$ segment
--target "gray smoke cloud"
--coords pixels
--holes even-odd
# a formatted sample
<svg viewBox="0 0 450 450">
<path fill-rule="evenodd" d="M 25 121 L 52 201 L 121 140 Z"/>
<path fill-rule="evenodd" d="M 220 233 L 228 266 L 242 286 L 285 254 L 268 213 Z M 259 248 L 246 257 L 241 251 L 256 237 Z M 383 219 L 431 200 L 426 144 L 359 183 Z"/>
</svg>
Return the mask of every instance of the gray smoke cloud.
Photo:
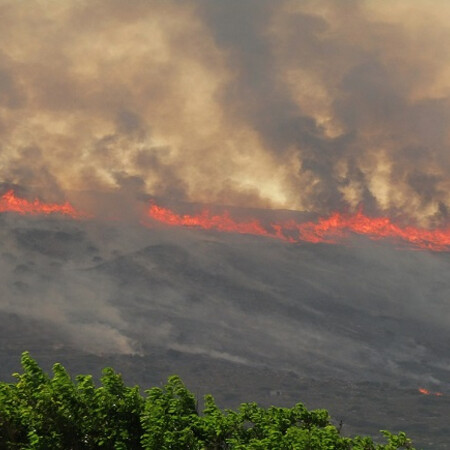
<svg viewBox="0 0 450 450">
<path fill-rule="evenodd" d="M 2 239 L 0 263 L 2 289 L 0 308 L 2 314 L 13 314 L 45 324 L 44 336 L 35 336 L 36 340 L 44 339 L 47 334 L 58 336 L 52 343 L 55 348 L 71 345 L 84 351 L 94 353 L 137 353 L 132 341 L 124 333 L 126 325 L 116 307 L 110 303 L 114 285 L 106 277 L 88 272 L 90 265 L 101 258 L 98 248 L 90 240 L 85 231 L 67 222 L 54 223 L 32 218 L 25 219 L 3 216 L 1 220 L 1 231 Z"/>
<path fill-rule="evenodd" d="M 4 1 L 0 5 L 0 176 L 5 183 L 27 186 L 32 194 L 51 200 L 79 197 L 81 191 L 119 192 L 134 183 L 135 196 L 146 194 L 177 200 L 303 210 L 324 214 L 334 209 L 355 208 L 362 203 L 369 212 L 390 214 L 428 226 L 444 224 L 448 215 L 449 168 L 447 123 L 450 115 L 448 72 L 449 5 L 444 1 L 391 1 L 343 2 L 324 0 L 267 2 L 149 1 L 67 1 L 59 4 L 49 1 Z"/>
</svg>

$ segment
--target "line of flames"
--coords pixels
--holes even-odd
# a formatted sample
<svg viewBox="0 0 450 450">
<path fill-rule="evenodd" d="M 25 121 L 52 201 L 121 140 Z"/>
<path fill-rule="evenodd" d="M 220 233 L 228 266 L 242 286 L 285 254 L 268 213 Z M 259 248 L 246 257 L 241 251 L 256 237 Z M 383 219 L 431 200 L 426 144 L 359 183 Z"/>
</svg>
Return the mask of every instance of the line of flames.
<svg viewBox="0 0 450 450">
<path fill-rule="evenodd" d="M 293 220 L 281 222 L 274 222 L 265 227 L 258 219 L 252 219 L 245 221 L 234 220 L 227 211 L 221 214 L 212 214 L 207 208 L 195 215 L 184 214 L 180 215 L 167 208 L 152 203 L 147 214 L 152 219 L 173 226 L 191 227 L 209 230 L 264 236 L 289 242 L 332 243 L 342 242 L 352 234 L 363 235 L 373 240 L 390 239 L 402 242 L 413 248 L 425 250 L 440 251 L 450 251 L 450 228 L 435 229 L 431 230 L 410 226 L 403 227 L 394 223 L 387 217 L 370 217 L 359 211 L 353 214 L 344 214 L 335 212 L 325 218 L 321 218 L 316 221 L 297 222 Z"/>
<path fill-rule="evenodd" d="M 233 233 L 257 235 L 293 243 L 301 242 L 320 243 L 339 243 L 344 241 L 354 234 L 365 236 L 373 240 L 389 239 L 404 243 L 412 248 L 424 250 L 441 251 L 450 251 L 450 228 L 428 229 L 409 226 L 401 226 L 393 222 L 387 217 L 370 217 L 364 214 L 361 210 L 353 214 L 346 214 L 335 212 L 326 217 L 313 221 L 298 222 L 293 220 L 271 223 L 265 226 L 259 219 L 239 220 L 232 217 L 228 211 L 218 214 L 213 214 L 207 208 L 196 214 L 178 214 L 170 209 L 152 203 L 147 212 L 147 218 L 172 226 L 189 227 Z M 0 197 L 0 212 L 13 212 L 21 214 L 40 215 L 61 214 L 76 219 L 90 217 L 77 210 L 68 202 L 60 204 L 54 203 L 45 203 L 37 199 L 32 201 L 15 196 L 14 190 L 10 190 Z"/>
<path fill-rule="evenodd" d="M 56 203 L 45 203 L 37 199 L 31 201 L 16 196 L 13 190 L 10 190 L 0 197 L 0 212 L 14 212 L 23 215 L 44 215 L 59 214 L 71 217 L 72 219 L 86 217 L 86 215 L 78 211 L 68 202 L 60 204 Z"/>
</svg>

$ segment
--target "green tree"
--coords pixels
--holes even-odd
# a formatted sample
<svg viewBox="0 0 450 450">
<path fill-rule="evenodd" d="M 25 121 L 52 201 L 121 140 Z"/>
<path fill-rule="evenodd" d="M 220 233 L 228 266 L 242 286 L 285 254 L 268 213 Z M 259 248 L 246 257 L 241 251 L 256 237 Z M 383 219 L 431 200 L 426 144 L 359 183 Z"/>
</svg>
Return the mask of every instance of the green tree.
<svg viewBox="0 0 450 450">
<path fill-rule="evenodd" d="M 23 374 L 15 374 L 17 383 L 0 383 L 0 449 L 43 450 L 143 449 L 148 450 L 201 450 L 245 449 L 262 450 L 384 450 L 413 449 L 411 442 L 404 433 L 393 434 L 382 430 L 386 444 L 377 444 L 369 437 L 343 437 L 332 423 L 326 410 L 308 411 L 301 402 L 291 408 L 263 408 L 254 403 L 243 403 L 237 411 L 219 409 L 211 395 L 205 396 L 205 406 L 202 414 L 198 412 L 195 398 L 178 376 L 171 376 L 164 387 L 150 388 L 142 397 L 138 387 L 126 387 L 120 375 L 110 368 L 104 368 L 100 386 L 96 388 L 91 375 L 79 375 L 74 382 L 61 364 L 53 365 L 53 376 L 49 377 L 26 352 L 22 356 Z"/>
<path fill-rule="evenodd" d="M 92 449 L 97 448 L 116 449 L 139 448 L 141 432 L 140 418 L 144 404 L 144 400 L 139 393 L 139 387 L 130 388 L 125 386 L 120 376 L 111 369 L 104 369 L 100 387 L 96 389 L 91 376 L 78 376 L 75 384 L 60 363 L 53 366 L 53 379 L 47 376 L 28 353 L 23 353 L 21 361 L 24 373 L 15 375 L 18 379 L 18 383 L 0 383 L 0 445 L 4 448 L 53 449 Z"/>
</svg>

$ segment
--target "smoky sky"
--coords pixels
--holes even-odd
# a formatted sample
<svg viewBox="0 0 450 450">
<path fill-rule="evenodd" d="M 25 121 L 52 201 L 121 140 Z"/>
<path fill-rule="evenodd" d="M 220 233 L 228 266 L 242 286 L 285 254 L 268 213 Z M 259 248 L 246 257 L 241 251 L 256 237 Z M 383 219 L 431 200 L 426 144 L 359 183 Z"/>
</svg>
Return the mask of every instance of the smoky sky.
<svg viewBox="0 0 450 450">
<path fill-rule="evenodd" d="M 0 1 L 0 182 L 28 187 L 29 192 L 55 201 L 82 191 L 131 192 L 185 201 L 304 210 L 324 214 L 334 210 L 364 208 L 371 213 L 395 215 L 428 226 L 446 224 L 450 202 L 449 191 L 450 46 L 450 5 L 443 0 L 345 1 L 190 1 L 184 2 L 147 0 L 119 1 Z"/>
</svg>

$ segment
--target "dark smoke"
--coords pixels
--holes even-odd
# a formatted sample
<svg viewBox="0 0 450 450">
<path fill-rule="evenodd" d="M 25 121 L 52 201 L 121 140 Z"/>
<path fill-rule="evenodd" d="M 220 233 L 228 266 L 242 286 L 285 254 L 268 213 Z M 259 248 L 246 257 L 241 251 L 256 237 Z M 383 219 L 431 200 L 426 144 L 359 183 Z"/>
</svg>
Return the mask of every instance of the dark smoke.
<svg viewBox="0 0 450 450">
<path fill-rule="evenodd" d="M 238 1 L 214 2 L 198 0 L 184 3 L 136 0 L 125 4 L 116 0 L 68 2 L 52 9 L 39 2 L 2 2 L 0 23 L 0 100 L 1 177 L 3 182 L 28 186 L 39 195 L 54 200 L 68 197 L 70 191 L 120 192 L 123 179 L 139 180 L 139 193 L 189 201 L 303 210 L 324 214 L 363 205 L 369 213 L 397 216 L 428 226 L 444 225 L 447 221 L 449 168 L 447 123 L 450 116 L 448 80 L 448 29 L 445 19 L 449 6 L 443 1 L 434 2 L 432 11 L 425 0 L 414 2 L 343 2 L 314 0 L 299 2 Z"/>
</svg>

